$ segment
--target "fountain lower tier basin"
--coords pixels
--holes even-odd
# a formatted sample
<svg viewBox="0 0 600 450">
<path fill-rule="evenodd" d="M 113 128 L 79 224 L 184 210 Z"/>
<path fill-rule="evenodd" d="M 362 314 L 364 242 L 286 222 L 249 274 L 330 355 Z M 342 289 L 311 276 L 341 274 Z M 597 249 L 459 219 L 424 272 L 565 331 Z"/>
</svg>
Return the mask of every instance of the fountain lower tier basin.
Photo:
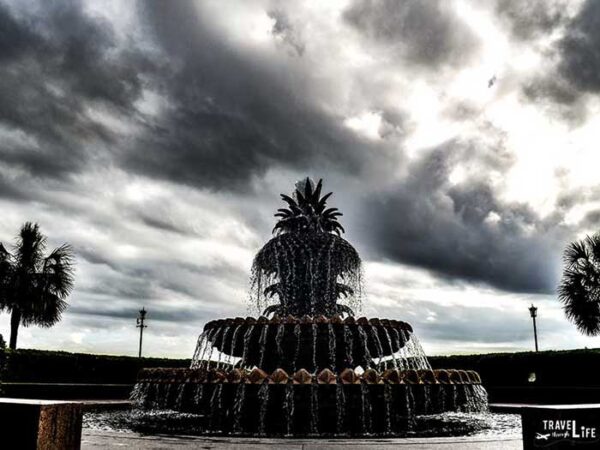
<svg viewBox="0 0 600 450">
<path fill-rule="evenodd" d="M 411 352 L 403 358 L 399 356 L 405 346 L 409 345 L 413 336 L 412 328 L 407 322 L 363 318 L 342 320 L 339 316 L 328 318 L 307 316 L 300 318 L 290 316 L 286 318 L 246 318 L 226 319 L 209 322 L 199 340 L 229 357 L 242 358 L 242 366 L 249 367 L 258 366 L 269 372 L 281 367 L 290 372 L 302 367 L 315 371 L 324 368 L 335 370 L 358 366 L 382 368 L 381 363 L 385 364 L 387 359 L 391 368 L 395 359 L 406 363 L 402 368 L 423 368 L 420 361 L 415 360 L 413 365 L 410 358 Z M 201 355 L 195 355 L 195 361 L 203 360 Z M 207 348 L 199 344 L 198 349 Z"/>
<path fill-rule="evenodd" d="M 208 433 L 223 434 L 286 436 L 353 436 L 402 435 L 412 426 L 415 416 L 455 412 L 481 412 L 487 410 L 487 395 L 476 372 L 448 370 L 388 370 L 382 373 L 370 369 L 359 375 L 348 369 L 337 375 L 326 369 L 315 375 L 302 369 L 290 376 L 281 369 L 268 374 L 257 368 L 249 372 L 238 369 L 227 371 L 219 370 L 199 371 L 191 369 L 146 369 L 141 372 L 131 398 L 142 408 L 170 410 L 200 414 L 204 419 L 204 427 Z"/>
</svg>

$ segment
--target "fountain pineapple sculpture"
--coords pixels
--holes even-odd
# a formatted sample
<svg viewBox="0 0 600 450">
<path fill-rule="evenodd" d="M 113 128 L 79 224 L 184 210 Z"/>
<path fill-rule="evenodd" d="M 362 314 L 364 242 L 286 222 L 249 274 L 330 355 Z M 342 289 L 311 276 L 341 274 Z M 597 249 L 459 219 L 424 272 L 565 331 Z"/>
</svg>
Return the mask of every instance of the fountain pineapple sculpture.
<svg viewBox="0 0 600 450">
<path fill-rule="evenodd" d="M 258 252 L 253 265 L 253 288 L 258 306 L 275 298 L 279 300 L 278 304 L 268 306 L 262 314 L 266 315 L 275 314 L 283 317 L 290 314 L 299 317 L 306 315 L 314 316 L 353 315 L 353 310 L 348 306 L 337 303 L 340 298 L 360 298 L 360 274 L 361 262 L 358 253 L 348 242 L 341 238 L 344 229 L 337 219 L 343 214 L 336 208 L 327 208 L 327 201 L 332 193 L 321 196 L 322 179 L 315 186 L 311 179 L 307 178 L 298 184 L 292 197 L 281 193 L 281 197 L 287 204 L 287 208 L 280 208 L 274 217 L 280 217 L 273 230 L 276 235 Z"/>
</svg>

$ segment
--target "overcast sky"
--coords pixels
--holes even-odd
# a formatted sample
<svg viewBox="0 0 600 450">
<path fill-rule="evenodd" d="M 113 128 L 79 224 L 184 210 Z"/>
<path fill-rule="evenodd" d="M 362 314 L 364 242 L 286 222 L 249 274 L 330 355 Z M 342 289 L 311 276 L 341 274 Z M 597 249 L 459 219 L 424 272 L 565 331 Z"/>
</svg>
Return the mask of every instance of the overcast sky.
<svg viewBox="0 0 600 450">
<path fill-rule="evenodd" d="M 52 329 L 21 328 L 20 347 L 126 354 L 137 354 L 136 313 L 143 305 L 149 311 L 144 353 L 156 356 L 190 357 L 204 322 L 215 318 L 256 315 L 248 301 L 248 276 L 253 256 L 270 237 L 280 192 L 290 192 L 296 179 L 307 176 L 325 179 L 325 189 L 335 191 L 330 203 L 344 211 L 345 237 L 358 249 L 364 261 L 367 298 L 360 314 L 410 321 L 429 355 L 532 349 L 533 341 L 528 305 L 538 305 L 541 349 L 599 347 L 598 339 L 582 337 L 564 317 L 555 294 L 561 271 L 561 254 L 568 241 L 599 230 L 600 204 L 598 131 L 600 127 L 600 1 L 351 0 L 287 2 L 261 0 L 147 1 L 0 1 L 0 242 L 12 243 L 23 221 L 37 221 L 53 246 L 69 241 L 77 251 L 76 285 L 63 321 Z M 0 314 L 0 332 L 8 339 L 9 315 Z"/>
</svg>

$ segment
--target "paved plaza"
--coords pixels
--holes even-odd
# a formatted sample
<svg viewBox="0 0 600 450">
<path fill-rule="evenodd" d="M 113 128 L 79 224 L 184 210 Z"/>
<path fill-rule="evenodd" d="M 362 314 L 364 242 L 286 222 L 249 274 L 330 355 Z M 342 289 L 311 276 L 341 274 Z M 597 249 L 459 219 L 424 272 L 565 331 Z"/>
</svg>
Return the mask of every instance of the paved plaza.
<svg viewBox="0 0 600 450">
<path fill-rule="evenodd" d="M 329 439 L 288 439 L 228 438 L 185 436 L 144 436 L 137 433 L 129 432 L 100 431 L 96 430 L 84 429 L 82 439 L 82 449 L 115 448 L 154 449 L 183 449 L 188 448 L 225 450 L 260 449 L 313 450 L 366 450 L 371 449 L 390 450 L 399 448 L 421 450 L 429 449 L 436 450 L 511 450 L 522 449 L 522 440 L 518 438 L 495 438 L 491 439 L 460 437 L 438 438 L 375 439 L 341 439 L 337 440 Z"/>
</svg>

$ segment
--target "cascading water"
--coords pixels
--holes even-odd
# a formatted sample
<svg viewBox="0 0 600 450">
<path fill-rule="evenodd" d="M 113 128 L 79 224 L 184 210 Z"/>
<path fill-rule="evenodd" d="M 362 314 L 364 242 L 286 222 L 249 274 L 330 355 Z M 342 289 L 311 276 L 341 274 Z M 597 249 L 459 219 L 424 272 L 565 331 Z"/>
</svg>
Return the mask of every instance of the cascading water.
<svg viewBox="0 0 600 450">
<path fill-rule="evenodd" d="M 259 435 L 264 435 L 266 430 L 266 417 L 268 409 L 269 395 L 270 391 L 267 383 L 261 385 L 259 390 L 258 397 L 260 401 L 259 416 L 259 424 L 258 431 Z"/>
<path fill-rule="evenodd" d="M 245 397 L 246 383 L 239 383 L 236 389 L 235 401 L 233 413 L 234 417 L 233 430 L 234 433 L 239 433 L 242 431 L 241 424 L 241 419 L 243 412 Z"/>
<path fill-rule="evenodd" d="M 487 395 L 477 374 L 473 371 L 433 370 L 411 326 L 399 320 L 355 318 L 353 308 L 360 307 L 362 300 L 362 274 L 360 257 L 356 251 L 340 234 L 344 231 L 337 218 L 342 214 L 335 208 L 326 208 L 326 201 L 331 194 L 321 196 L 322 182 L 315 184 L 309 179 L 299 183 L 293 196 L 281 195 L 288 207 L 279 210 L 273 238 L 259 251 L 254 260 L 251 279 L 251 299 L 259 309 L 265 308 L 262 316 L 216 320 L 207 323 L 198 339 L 190 369 L 143 369 L 131 397 L 138 405 L 148 408 L 167 408 L 204 415 L 207 433 L 298 436 L 335 435 L 401 435 L 409 430 L 418 415 L 437 414 L 446 411 L 477 412 L 487 409 Z"/>
<path fill-rule="evenodd" d="M 286 383 L 284 408 L 286 419 L 286 435 L 292 435 L 292 427 L 294 416 L 294 391 L 292 383 Z"/>
<path fill-rule="evenodd" d="M 342 384 L 336 384 L 336 434 L 342 435 L 344 430 L 344 416 L 346 411 L 345 404 L 346 400 Z"/>
</svg>

